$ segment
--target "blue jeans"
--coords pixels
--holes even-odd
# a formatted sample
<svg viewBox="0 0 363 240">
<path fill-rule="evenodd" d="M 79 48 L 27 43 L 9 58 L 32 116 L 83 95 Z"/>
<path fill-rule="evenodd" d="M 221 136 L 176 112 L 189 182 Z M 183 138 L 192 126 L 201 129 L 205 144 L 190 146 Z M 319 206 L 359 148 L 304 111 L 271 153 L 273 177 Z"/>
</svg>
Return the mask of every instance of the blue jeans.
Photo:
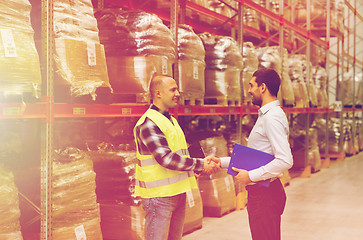
<svg viewBox="0 0 363 240">
<path fill-rule="evenodd" d="M 174 196 L 168 197 L 160 197 L 145 199 L 144 197 L 142 200 L 143 207 L 146 213 L 145 234 L 146 240 L 179 240 L 182 238 L 184 221 L 185 216 L 186 198 L 186 193 L 185 193 Z"/>
</svg>

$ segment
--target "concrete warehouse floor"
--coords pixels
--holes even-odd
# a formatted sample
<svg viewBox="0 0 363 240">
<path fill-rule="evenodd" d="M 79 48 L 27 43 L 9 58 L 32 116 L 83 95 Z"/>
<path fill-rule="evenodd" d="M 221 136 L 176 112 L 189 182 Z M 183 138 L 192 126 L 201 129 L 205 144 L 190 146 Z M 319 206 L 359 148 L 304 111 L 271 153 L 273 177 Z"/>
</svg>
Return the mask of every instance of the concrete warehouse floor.
<svg viewBox="0 0 363 240">
<path fill-rule="evenodd" d="M 287 201 L 285 211 L 282 217 L 282 240 L 356 240 L 363 239 L 363 151 L 357 155 L 345 158 L 343 161 L 331 161 L 330 167 L 313 174 L 308 178 L 295 178 L 291 180 L 290 185 L 286 187 Z M 239 210 L 228 214 L 220 218 L 204 218 L 202 228 L 184 236 L 181 240 L 235 240 L 233 239 L 246 240 L 251 239 L 248 222 L 247 210 Z"/>
</svg>

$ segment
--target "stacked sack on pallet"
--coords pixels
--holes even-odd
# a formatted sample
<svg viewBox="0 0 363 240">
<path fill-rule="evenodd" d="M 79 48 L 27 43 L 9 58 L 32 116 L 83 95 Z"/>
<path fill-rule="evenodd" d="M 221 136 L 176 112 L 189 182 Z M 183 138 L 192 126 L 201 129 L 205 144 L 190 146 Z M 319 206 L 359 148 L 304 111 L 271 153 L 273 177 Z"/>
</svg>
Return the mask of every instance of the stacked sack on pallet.
<svg viewBox="0 0 363 240">
<path fill-rule="evenodd" d="M 224 16 L 228 18 L 230 18 L 235 14 L 234 10 L 229 7 L 230 6 L 232 7 L 236 7 L 235 2 L 231 0 L 226 0 L 222 2 L 218 0 L 192 0 L 190 1 L 194 3 L 211 11 L 215 12 Z M 187 16 L 198 21 L 207 23 L 211 25 L 218 25 L 222 23 L 220 20 L 217 20 L 212 17 L 209 17 L 202 14 L 198 14 L 198 13 L 192 10 L 187 8 L 186 15 Z M 230 5 L 228 7 L 226 4 Z"/>
<path fill-rule="evenodd" d="M 322 28 L 326 26 L 327 12 L 327 1 L 317 0 L 312 0 L 310 7 L 310 17 L 312 26 L 316 28 Z M 340 20 L 344 18 L 344 0 L 330 0 L 330 27 L 339 31 L 343 31 L 343 22 Z M 294 2 L 295 6 L 295 23 L 300 25 L 306 23 L 306 18 L 307 10 L 306 1 L 300 0 Z"/>
<path fill-rule="evenodd" d="M 349 156 L 355 154 L 357 145 L 357 138 L 354 139 L 354 144 L 353 142 L 353 138 L 354 138 L 352 130 L 353 126 L 352 115 L 351 113 L 347 113 L 343 122 L 343 146 L 343 152 L 347 155 Z"/>
<path fill-rule="evenodd" d="M 246 7 L 245 8 L 243 18 L 244 27 L 245 26 L 251 27 L 254 29 L 260 30 L 260 23 L 259 16 L 256 11 L 250 8 Z M 252 34 L 248 32 L 247 32 L 244 36 L 244 37 L 246 36 L 257 37 L 249 34 Z"/>
<path fill-rule="evenodd" d="M 362 73 L 356 74 L 355 79 L 353 79 L 353 71 L 352 69 L 349 71 L 344 71 L 343 78 L 339 78 L 337 89 L 338 89 L 337 94 L 337 100 L 340 100 L 344 106 L 352 106 L 353 104 L 353 96 L 355 96 L 355 105 L 362 105 L 363 103 L 363 86 Z M 355 90 L 353 90 L 353 83 L 355 86 Z"/>
<path fill-rule="evenodd" d="M 149 102 L 149 87 L 150 81 L 154 74 L 159 74 L 172 76 L 172 65 L 175 61 L 176 57 L 176 46 L 171 32 L 156 15 L 136 10 L 134 11 L 125 11 L 118 9 L 108 9 L 96 12 L 96 14 L 100 31 L 100 40 L 105 46 L 108 70 L 111 85 L 116 95 L 124 96 L 130 94 L 136 97 L 136 102 Z"/>
<path fill-rule="evenodd" d="M 55 87 L 56 97 L 62 100 L 66 100 L 70 96 L 79 97 L 83 96 L 90 97 L 95 100 L 98 93 L 101 94 L 106 94 L 112 91 L 109 83 L 106 64 L 104 46 L 100 44 L 98 33 L 97 22 L 93 14 L 93 8 L 91 0 L 70 0 L 66 1 L 54 1 L 53 5 L 55 44 L 55 55 L 54 57 L 57 70 L 56 69 Z"/>
<path fill-rule="evenodd" d="M 319 149 L 321 153 L 325 152 L 326 143 L 328 146 L 329 153 L 339 153 L 339 142 L 340 136 L 342 133 L 340 131 L 340 119 L 336 118 L 329 118 L 328 125 L 328 133 L 329 139 L 327 143 L 325 139 L 326 135 L 326 120 L 323 118 L 316 118 L 313 123 L 314 128 L 318 129 L 318 143 Z"/>
<path fill-rule="evenodd" d="M 295 106 L 299 108 L 305 108 L 309 107 L 310 101 L 309 103 L 309 98 L 307 86 L 305 79 L 306 77 L 304 74 L 304 70 L 303 66 L 307 66 L 302 61 L 302 57 L 301 57 L 297 55 L 290 55 L 288 58 L 287 64 L 289 69 L 289 75 L 292 82 L 293 90 L 295 97 Z"/>
<path fill-rule="evenodd" d="M 244 103 L 250 103 L 252 102 L 252 98 L 250 94 L 248 93 L 249 87 L 249 83 L 252 78 L 253 73 L 258 69 L 259 62 L 256 51 L 253 45 L 253 43 L 249 42 L 244 42 L 243 45 L 243 73 L 242 77 L 243 81 L 243 88 L 244 94 L 243 92 L 244 98 Z"/>
<path fill-rule="evenodd" d="M 5 240 L 22 240 L 23 238 L 21 232 L 20 224 L 19 220 L 20 214 L 18 194 L 18 190 L 15 184 L 14 180 L 14 176 L 11 172 L 0 165 L 0 197 L 1 201 L 0 208 L 0 213 L 1 217 L 0 222 L 0 239 Z"/>
<path fill-rule="evenodd" d="M 53 239 L 88 239 L 103 240 L 100 224 L 100 212 L 95 190 L 96 189 L 95 174 L 92 161 L 86 153 L 74 148 L 68 148 L 62 151 L 56 151 L 53 163 L 53 174 L 52 205 L 52 233 Z"/>
<path fill-rule="evenodd" d="M 261 6 L 266 9 L 269 9 L 272 13 L 279 14 L 279 0 L 256 0 L 258 1 L 254 1 Z M 273 21 L 269 18 L 260 13 L 259 12 L 259 16 L 261 20 L 260 23 L 260 28 L 264 30 L 267 30 L 267 26 L 271 27 L 276 30 L 280 26 L 278 22 Z M 286 15 L 284 13 L 284 15 L 286 19 Z"/>
<path fill-rule="evenodd" d="M 355 105 L 363 106 L 363 72 L 359 72 L 361 73 L 356 74 L 355 79 L 355 88 L 356 90 L 355 95 L 356 99 L 355 101 Z"/>
<path fill-rule="evenodd" d="M 134 196 L 135 182 L 135 165 L 137 160 L 135 151 L 127 150 L 128 146 L 120 146 L 117 149 L 110 144 L 103 143 L 98 145 L 96 150 L 89 151 L 89 154 L 93 162 L 96 175 L 96 187 L 97 201 L 99 202 L 101 211 L 101 226 L 103 235 L 105 239 L 110 239 L 119 240 L 123 239 L 132 240 L 139 240 L 144 239 L 144 224 L 145 214 L 141 204 L 141 198 Z"/>
<path fill-rule="evenodd" d="M 206 175 L 202 174 L 199 179 L 199 185 L 203 203 L 203 212 L 205 216 L 209 216 L 220 217 L 225 214 L 232 211 L 236 208 L 236 198 L 235 187 L 234 182 L 232 176 L 228 174 L 226 169 L 221 169 L 215 173 Z M 213 155 L 219 157 L 224 157 L 228 155 L 227 143 L 223 136 L 218 136 L 214 137 L 210 137 L 200 141 L 201 146 L 204 151 L 206 156 Z"/>
<path fill-rule="evenodd" d="M 283 56 L 281 60 L 280 53 L 280 47 L 273 46 L 271 47 L 267 47 L 257 48 L 256 50 L 259 61 L 259 68 L 272 68 L 280 75 L 281 79 L 280 92 L 279 90 L 278 98 L 284 106 L 293 106 L 295 102 L 295 98 L 292 83 L 288 73 L 288 69 L 287 60 L 288 54 L 285 48 L 282 49 Z"/>
<path fill-rule="evenodd" d="M 327 73 L 325 69 L 325 68 L 322 67 L 317 65 L 315 66 L 313 66 L 312 71 L 313 77 L 313 81 L 317 90 L 317 106 L 321 108 L 327 108 L 329 105 L 327 91 Z"/>
<path fill-rule="evenodd" d="M 35 47 L 34 37 L 34 31 L 31 26 L 30 17 L 31 6 L 28 0 L 9 0 L 0 2 L 0 35 L 1 39 L 0 44 L 0 95 L 5 97 L 9 95 L 21 95 L 28 94 L 37 98 L 40 96 L 41 80 L 39 57 Z"/>
<path fill-rule="evenodd" d="M 185 103 L 186 101 L 190 101 L 190 105 L 195 104 L 195 100 L 199 100 L 202 105 L 205 92 L 205 80 L 204 76 L 205 64 L 205 52 L 203 44 L 200 38 L 194 32 L 190 26 L 186 25 L 179 25 L 178 32 L 178 52 L 179 58 L 178 62 L 179 70 L 179 91 L 181 95 L 181 103 Z"/>
<path fill-rule="evenodd" d="M 356 120 L 357 124 L 357 128 L 358 140 L 358 146 L 359 148 L 357 150 L 359 149 L 359 151 L 363 151 L 363 125 L 362 120 Z"/>
<path fill-rule="evenodd" d="M 306 132 L 304 122 L 306 120 L 304 115 L 297 115 L 291 120 L 292 126 L 290 129 L 290 139 L 294 161 L 294 168 L 305 168 L 307 165 L 311 166 L 313 171 L 319 171 L 321 167 L 321 162 L 320 151 L 319 147 L 321 147 L 320 138 L 317 137 L 320 132 L 318 127 L 309 127 L 308 133 Z M 305 138 L 308 134 L 309 142 L 308 148 L 305 145 Z M 308 160 L 309 161 L 305 162 L 305 153 L 306 149 L 308 152 Z"/>
<path fill-rule="evenodd" d="M 243 68 L 243 60 L 238 46 L 236 41 L 230 37 L 222 36 L 216 36 L 209 33 L 204 33 L 199 35 L 203 42 L 206 54 L 205 60 L 206 64 L 205 79 L 205 99 L 206 103 L 216 103 L 226 105 L 230 103 L 238 105 L 241 101 L 241 97 L 240 74 Z M 218 102 L 212 102 L 216 100 Z"/>
</svg>

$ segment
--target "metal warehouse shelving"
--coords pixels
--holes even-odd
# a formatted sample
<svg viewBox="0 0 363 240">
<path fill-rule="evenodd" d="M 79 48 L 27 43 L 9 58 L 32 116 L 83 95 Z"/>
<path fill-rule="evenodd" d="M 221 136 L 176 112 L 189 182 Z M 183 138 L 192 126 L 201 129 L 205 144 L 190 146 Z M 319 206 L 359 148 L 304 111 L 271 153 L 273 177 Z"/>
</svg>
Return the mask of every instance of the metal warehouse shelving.
<svg viewBox="0 0 363 240">
<path fill-rule="evenodd" d="M 310 22 L 310 0 L 307 1 L 307 23 L 306 28 L 297 26 L 293 21 L 285 18 L 283 14 L 284 2 L 280 0 L 280 13 L 276 14 L 262 7 L 251 0 L 235 0 L 238 5 L 234 17 L 230 18 L 214 12 L 187 0 L 171 0 L 171 11 L 149 8 L 145 5 L 137 5 L 131 0 L 123 1 L 119 0 L 98 0 L 97 4 L 100 9 L 109 5 L 131 9 L 140 8 L 148 12 L 155 13 L 162 19 L 171 23 L 172 29 L 177 39 L 176 29 L 178 17 L 177 10 L 178 3 L 180 2 L 182 12 L 188 9 L 216 20 L 222 25 L 228 24 L 231 30 L 227 32 L 220 28 L 214 28 L 204 23 L 197 21 L 192 21 L 186 18 L 182 18 L 183 23 L 191 25 L 195 30 L 202 32 L 207 31 L 222 35 L 236 35 L 240 47 L 242 46 L 244 33 L 249 33 L 264 39 L 266 43 L 274 43 L 284 47 L 293 52 L 295 40 L 305 41 L 307 59 L 310 59 L 310 44 L 315 44 L 326 50 L 325 62 L 328 75 L 332 64 L 337 67 L 337 80 L 343 76 L 344 68 L 351 62 L 355 73 L 356 64 L 363 66 L 362 61 L 356 60 L 356 48 L 353 56 L 349 55 L 349 51 L 344 51 L 345 34 L 330 28 L 330 0 L 327 0 L 327 15 L 326 32 L 319 29 L 311 29 Z M 7 119 L 38 119 L 41 123 L 41 206 L 39 207 L 32 203 L 35 207 L 40 209 L 41 224 L 40 235 L 41 239 L 51 239 L 52 213 L 51 209 L 52 201 L 52 175 L 53 145 L 53 131 L 55 119 L 79 118 L 134 117 L 141 116 L 149 105 L 141 104 L 78 104 L 54 103 L 53 69 L 53 54 L 54 50 L 53 35 L 53 0 L 41 0 L 42 34 L 42 63 L 42 80 L 46 87 L 45 95 L 36 103 L 0 103 L 0 120 Z M 177 117 L 201 115 L 205 116 L 224 115 L 233 115 L 238 116 L 239 121 L 244 114 L 257 114 L 257 108 L 248 106 L 209 106 L 180 106 L 173 109 L 172 114 Z M 251 8 L 271 20 L 279 23 L 278 36 L 243 25 L 242 14 L 245 7 Z M 328 121 L 330 116 L 337 113 L 331 108 L 300 108 L 284 107 L 284 111 L 288 114 L 302 114 L 306 116 L 306 131 L 309 126 L 310 116 L 323 113 L 327 123 L 326 127 L 328 131 Z M 354 42 L 356 38 L 356 31 L 355 27 L 357 17 L 361 22 L 363 17 L 356 12 L 356 0 L 353 6 L 346 0 L 344 1 L 350 11 L 354 13 Z M 337 53 L 331 52 L 330 39 L 331 35 L 339 39 Z M 353 106 L 349 108 L 344 108 L 342 112 L 353 112 L 353 117 L 358 112 L 362 113 L 362 108 L 357 107 L 353 100 Z M 292 42 L 286 42 L 283 36 L 285 32 L 292 33 Z M 328 76 L 327 92 L 331 91 L 328 84 L 335 79 Z M 329 153 L 327 145 L 324 156 L 329 159 Z M 309 145 L 309 137 L 305 136 L 305 146 Z M 238 133 L 240 137 L 242 131 L 239 123 Z M 307 149 L 305 155 L 305 165 L 307 165 Z M 336 57 L 336 61 L 331 61 L 331 56 Z M 326 133 L 326 143 L 329 137 Z M 236 21 L 235 16 L 240 16 Z"/>
</svg>

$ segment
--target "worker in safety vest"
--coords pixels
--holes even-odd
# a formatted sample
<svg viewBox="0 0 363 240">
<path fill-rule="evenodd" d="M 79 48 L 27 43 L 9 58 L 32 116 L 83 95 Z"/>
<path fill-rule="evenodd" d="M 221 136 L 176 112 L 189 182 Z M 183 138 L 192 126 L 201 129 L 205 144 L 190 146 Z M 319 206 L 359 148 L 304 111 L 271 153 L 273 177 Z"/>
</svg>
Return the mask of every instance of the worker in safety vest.
<svg viewBox="0 0 363 240">
<path fill-rule="evenodd" d="M 147 240 L 178 240 L 182 238 L 186 201 L 186 192 L 199 188 L 194 175 L 194 171 L 203 171 L 207 173 L 211 173 L 217 171 L 220 166 L 220 160 L 210 156 L 203 159 L 199 158 L 191 158 L 187 149 L 187 143 L 183 132 L 176 119 L 172 117 L 168 110 L 178 105 L 178 100 L 180 96 L 176 82 L 173 78 L 166 76 L 156 76 L 151 80 L 150 87 L 150 91 L 153 102 L 150 107 L 138 121 L 134 129 L 134 134 L 137 150 L 138 164 L 137 162 L 135 176 L 136 180 L 135 187 L 135 195 L 142 197 L 142 202 L 146 215 L 145 235 Z"/>
</svg>

